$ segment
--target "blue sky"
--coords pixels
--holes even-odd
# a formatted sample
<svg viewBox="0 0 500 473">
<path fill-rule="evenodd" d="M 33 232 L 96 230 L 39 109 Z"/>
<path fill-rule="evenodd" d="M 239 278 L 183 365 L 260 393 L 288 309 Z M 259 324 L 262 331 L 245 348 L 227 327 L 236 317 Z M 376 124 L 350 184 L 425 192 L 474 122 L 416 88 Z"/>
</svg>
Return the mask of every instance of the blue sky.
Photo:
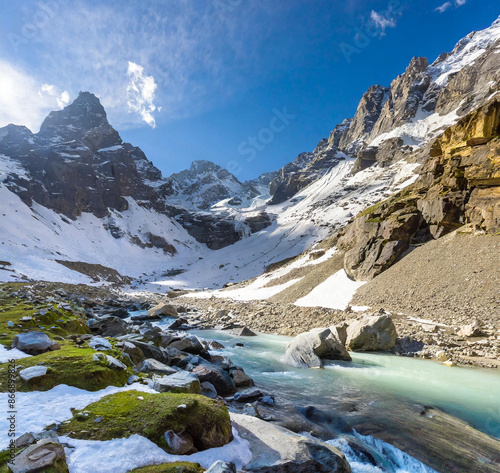
<svg viewBox="0 0 500 473">
<path fill-rule="evenodd" d="M 41 0 L 3 0 L 1 4 L 0 29 L 0 127 L 10 122 L 27 125 L 36 132 L 48 111 L 62 107 L 75 98 L 80 90 L 89 90 L 99 96 L 108 113 L 109 119 L 125 140 L 142 148 L 165 175 L 187 168 L 192 160 L 208 159 L 230 169 L 241 180 L 250 179 L 263 172 L 277 169 L 304 151 L 309 151 L 342 120 L 353 115 L 363 92 L 372 84 L 389 85 L 391 80 L 404 71 L 412 56 L 427 56 L 431 62 L 442 52 L 450 51 L 458 40 L 471 31 L 488 27 L 500 14 L 500 4 L 475 0 L 392 0 L 376 1 L 354 0 L 151 0 L 147 1 Z"/>
</svg>

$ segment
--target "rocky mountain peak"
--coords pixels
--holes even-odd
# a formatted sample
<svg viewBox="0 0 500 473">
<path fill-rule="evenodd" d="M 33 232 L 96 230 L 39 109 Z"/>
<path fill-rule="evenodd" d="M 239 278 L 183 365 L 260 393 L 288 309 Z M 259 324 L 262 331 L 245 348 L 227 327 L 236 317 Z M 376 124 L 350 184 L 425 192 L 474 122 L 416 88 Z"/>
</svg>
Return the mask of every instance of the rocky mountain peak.
<svg viewBox="0 0 500 473">
<path fill-rule="evenodd" d="M 90 139 L 91 148 L 95 148 L 99 143 L 95 143 L 103 140 L 95 139 L 102 134 L 108 137 L 104 146 L 110 146 L 122 143 L 118 133 L 112 128 L 107 119 L 107 115 L 99 99 L 93 94 L 89 92 L 80 92 L 77 98 L 69 105 L 62 110 L 50 112 L 42 124 L 40 129 L 39 136 L 44 139 L 54 142 L 62 142 L 82 139 L 87 135 L 87 139 Z M 92 132 L 94 130 L 100 130 Z"/>
<path fill-rule="evenodd" d="M 210 161 L 206 160 L 194 160 L 191 164 L 189 171 L 199 174 L 210 172 L 217 173 L 221 171 L 225 171 L 229 174 L 227 171 L 220 166 Z"/>
<path fill-rule="evenodd" d="M 27 154 L 35 141 L 35 137 L 31 131 L 27 127 L 10 124 L 0 129 L 0 139 L 1 149 L 3 149 L 5 153 L 9 154 L 14 151 L 16 151 L 20 154 Z"/>
<path fill-rule="evenodd" d="M 21 126 L 12 124 L 7 125 L 7 126 L 0 128 L 0 141 L 6 142 L 9 141 L 13 141 L 26 140 L 33 139 L 33 135 L 31 131 L 25 126 Z"/>
<path fill-rule="evenodd" d="M 413 74 L 417 74 L 426 70 L 429 65 L 429 60 L 425 57 L 413 57 L 410 62 L 405 72 L 405 74 L 409 75 Z"/>
</svg>

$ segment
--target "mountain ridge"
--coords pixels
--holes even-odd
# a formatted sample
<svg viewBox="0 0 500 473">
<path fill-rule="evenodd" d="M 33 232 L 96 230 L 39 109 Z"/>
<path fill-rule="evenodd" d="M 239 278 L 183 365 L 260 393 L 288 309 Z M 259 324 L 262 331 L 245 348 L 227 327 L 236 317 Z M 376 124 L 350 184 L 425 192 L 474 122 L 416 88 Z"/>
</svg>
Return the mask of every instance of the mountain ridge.
<svg viewBox="0 0 500 473">
<path fill-rule="evenodd" d="M 34 134 L 25 127 L 10 125 L 0 129 L 0 153 L 2 157 L 2 185 L 33 210 L 35 204 L 77 222 L 93 213 L 113 240 L 127 241 L 141 249 L 151 248 L 165 253 L 164 265 L 172 267 L 182 246 L 192 251 L 191 259 L 213 257 L 204 248 L 211 250 L 231 247 L 251 237 L 257 242 L 269 238 L 256 253 L 254 263 L 249 255 L 244 257 L 243 271 L 240 264 L 232 262 L 233 273 L 221 271 L 228 280 L 252 277 L 266 266 L 288 255 L 299 253 L 348 223 L 360 210 L 389 196 L 415 179 L 414 170 L 425 161 L 435 138 L 466 114 L 478 108 L 498 92 L 500 82 L 499 67 L 500 19 L 488 29 L 470 34 L 459 42 L 452 52 L 442 54 L 430 66 L 426 58 L 413 58 L 406 70 L 388 86 L 372 85 L 361 98 L 354 116 L 337 125 L 327 138 L 321 140 L 313 151 L 299 154 L 295 160 L 280 169 L 243 183 L 225 169 L 208 161 L 194 162 L 189 169 L 164 177 L 139 148 L 124 142 L 107 120 L 106 113 L 98 98 L 89 92 L 82 92 L 73 103 L 59 111 L 51 112 L 43 123 L 39 133 Z M 151 221 L 140 225 L 144 228 L 158 219 L 175 228 L 175 238 L 170 238 L 168 232 L 135 229 L 123 224 L 127 213 L 139 212 L 147 211 Z M 110 264 L 109 259 L 99 255 L 96 260 Z"/>
</svg>

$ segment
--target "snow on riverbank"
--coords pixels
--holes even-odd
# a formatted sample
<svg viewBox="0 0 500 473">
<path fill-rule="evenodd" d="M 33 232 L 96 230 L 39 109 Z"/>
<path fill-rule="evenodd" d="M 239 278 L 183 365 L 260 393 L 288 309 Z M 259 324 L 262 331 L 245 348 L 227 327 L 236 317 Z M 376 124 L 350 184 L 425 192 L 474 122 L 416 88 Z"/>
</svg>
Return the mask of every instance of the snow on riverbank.
<svg viewBox="0 0 500 473">
<path fill-rule="evenodd" d="M 218 460 L 232 461 L 240 468 L 251 460 L 251 454 L 248 442 L 239 437 L 237 431 L 233 429 L 234 440 L 223 447 L 210 449 L 187 456 L 178 456 L 170 455 L 148 439 L 139 435 L 106 441 L 79 440 L 66 437 L 60 437 L 61 442 L 68 445 L 66 451 L 70 473 L 125 473 L 133 469 L 152 464 L 180 461 L 190 461 L 199 463 L 206 468 Z M 28 432 L 42 432 L 47 425 L 62 422 L 72 417 L 71 409 L 81 409 L 107 395 L 129 390 L 151 393 L 158 393 L 144 384 L 135 383 L 125 387 L 111 387 L 95 392 L 91 392 L 65 385 L 59 385 L 48 391 L 40 392 L 16 393 L 16 423 L 17 437 Z M 0 421 L 0 428 L 3 433 L 0 437 L 0 450 L 7 448 L 10 440 L 7 434 L 9 427 L 5 415 Z M 7 393 L 0 393 L 0 404 L 7 405 Z"/>
<path fill-rule="evenodd" d="M 0 344 L 0 363 L 5 363 L 10 360 L 16 360 L 24 358 L 29 357 L 31 356 L 15 348 L 11 349 L 7 349 L 4 345 Z"/>
<path fill-rule="evenodd" d="M 91 392 L 65 385 L 59 385 L 48 391 L 40 392 L 36 391 L 24 393 L 20 392 L 16 394 L 16 408 L 17 412 L 16 423 L 16 430 L 19 435 L 29 432 L 41 432 L 48 424 L 59 423 L 72 417 L 71 408 L 81 409 L 107 395 L 123 391 L 132 390 L 151 393 L 157 392 L 144 385 L 136 383 L 125 387 L 115 387 L 111 386 L 99 391 Z M 0 450 L 4 449 L 9 445 L 7 417 L 3 416 L 0 420 Z M 7 406 L 8 393 L 0 393 L 0 404 Z"/>
</svg>

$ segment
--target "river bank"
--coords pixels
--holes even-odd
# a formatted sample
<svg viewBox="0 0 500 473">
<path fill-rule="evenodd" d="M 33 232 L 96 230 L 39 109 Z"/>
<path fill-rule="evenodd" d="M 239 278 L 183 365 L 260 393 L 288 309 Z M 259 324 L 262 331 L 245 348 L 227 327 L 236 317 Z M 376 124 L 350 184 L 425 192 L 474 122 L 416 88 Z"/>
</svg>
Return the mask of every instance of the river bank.
<svg viewBox="0 0 500 473">
<path fill-rule="evenodd" d="M 385 312 L 393 319 L 398 335 L 398 341 L 393 352 L 403 356 L 419 357 L 454 364 L 493 368 L 500 367 L 500 327 L 494 324 L 483 323 L 475 325 L 473 319 L 464 317 L 443 317 L 438 313 L 427 314 L 421 318 L 404 313 Z M 175 303 L 184 306 L 188 311 L 183 315 L 193 324 L 207 328 L 230 326 L 246 326 L 253 330 L 263 333 L 294 336 L 318 327 L 325 327 L 347 323 L 366 314 L 372 314 L 374 310 L 360 307 L 344 310 L 329 309 L 320 307 L 306 308 L 293 305 L 264 301 L 238 301 L 216 297 L 206 298 L 197 297 L 195 292 L 172 299 Z M 383 307 L 377 307 L 376 312 L 384 313 Z"/>
</svg>

